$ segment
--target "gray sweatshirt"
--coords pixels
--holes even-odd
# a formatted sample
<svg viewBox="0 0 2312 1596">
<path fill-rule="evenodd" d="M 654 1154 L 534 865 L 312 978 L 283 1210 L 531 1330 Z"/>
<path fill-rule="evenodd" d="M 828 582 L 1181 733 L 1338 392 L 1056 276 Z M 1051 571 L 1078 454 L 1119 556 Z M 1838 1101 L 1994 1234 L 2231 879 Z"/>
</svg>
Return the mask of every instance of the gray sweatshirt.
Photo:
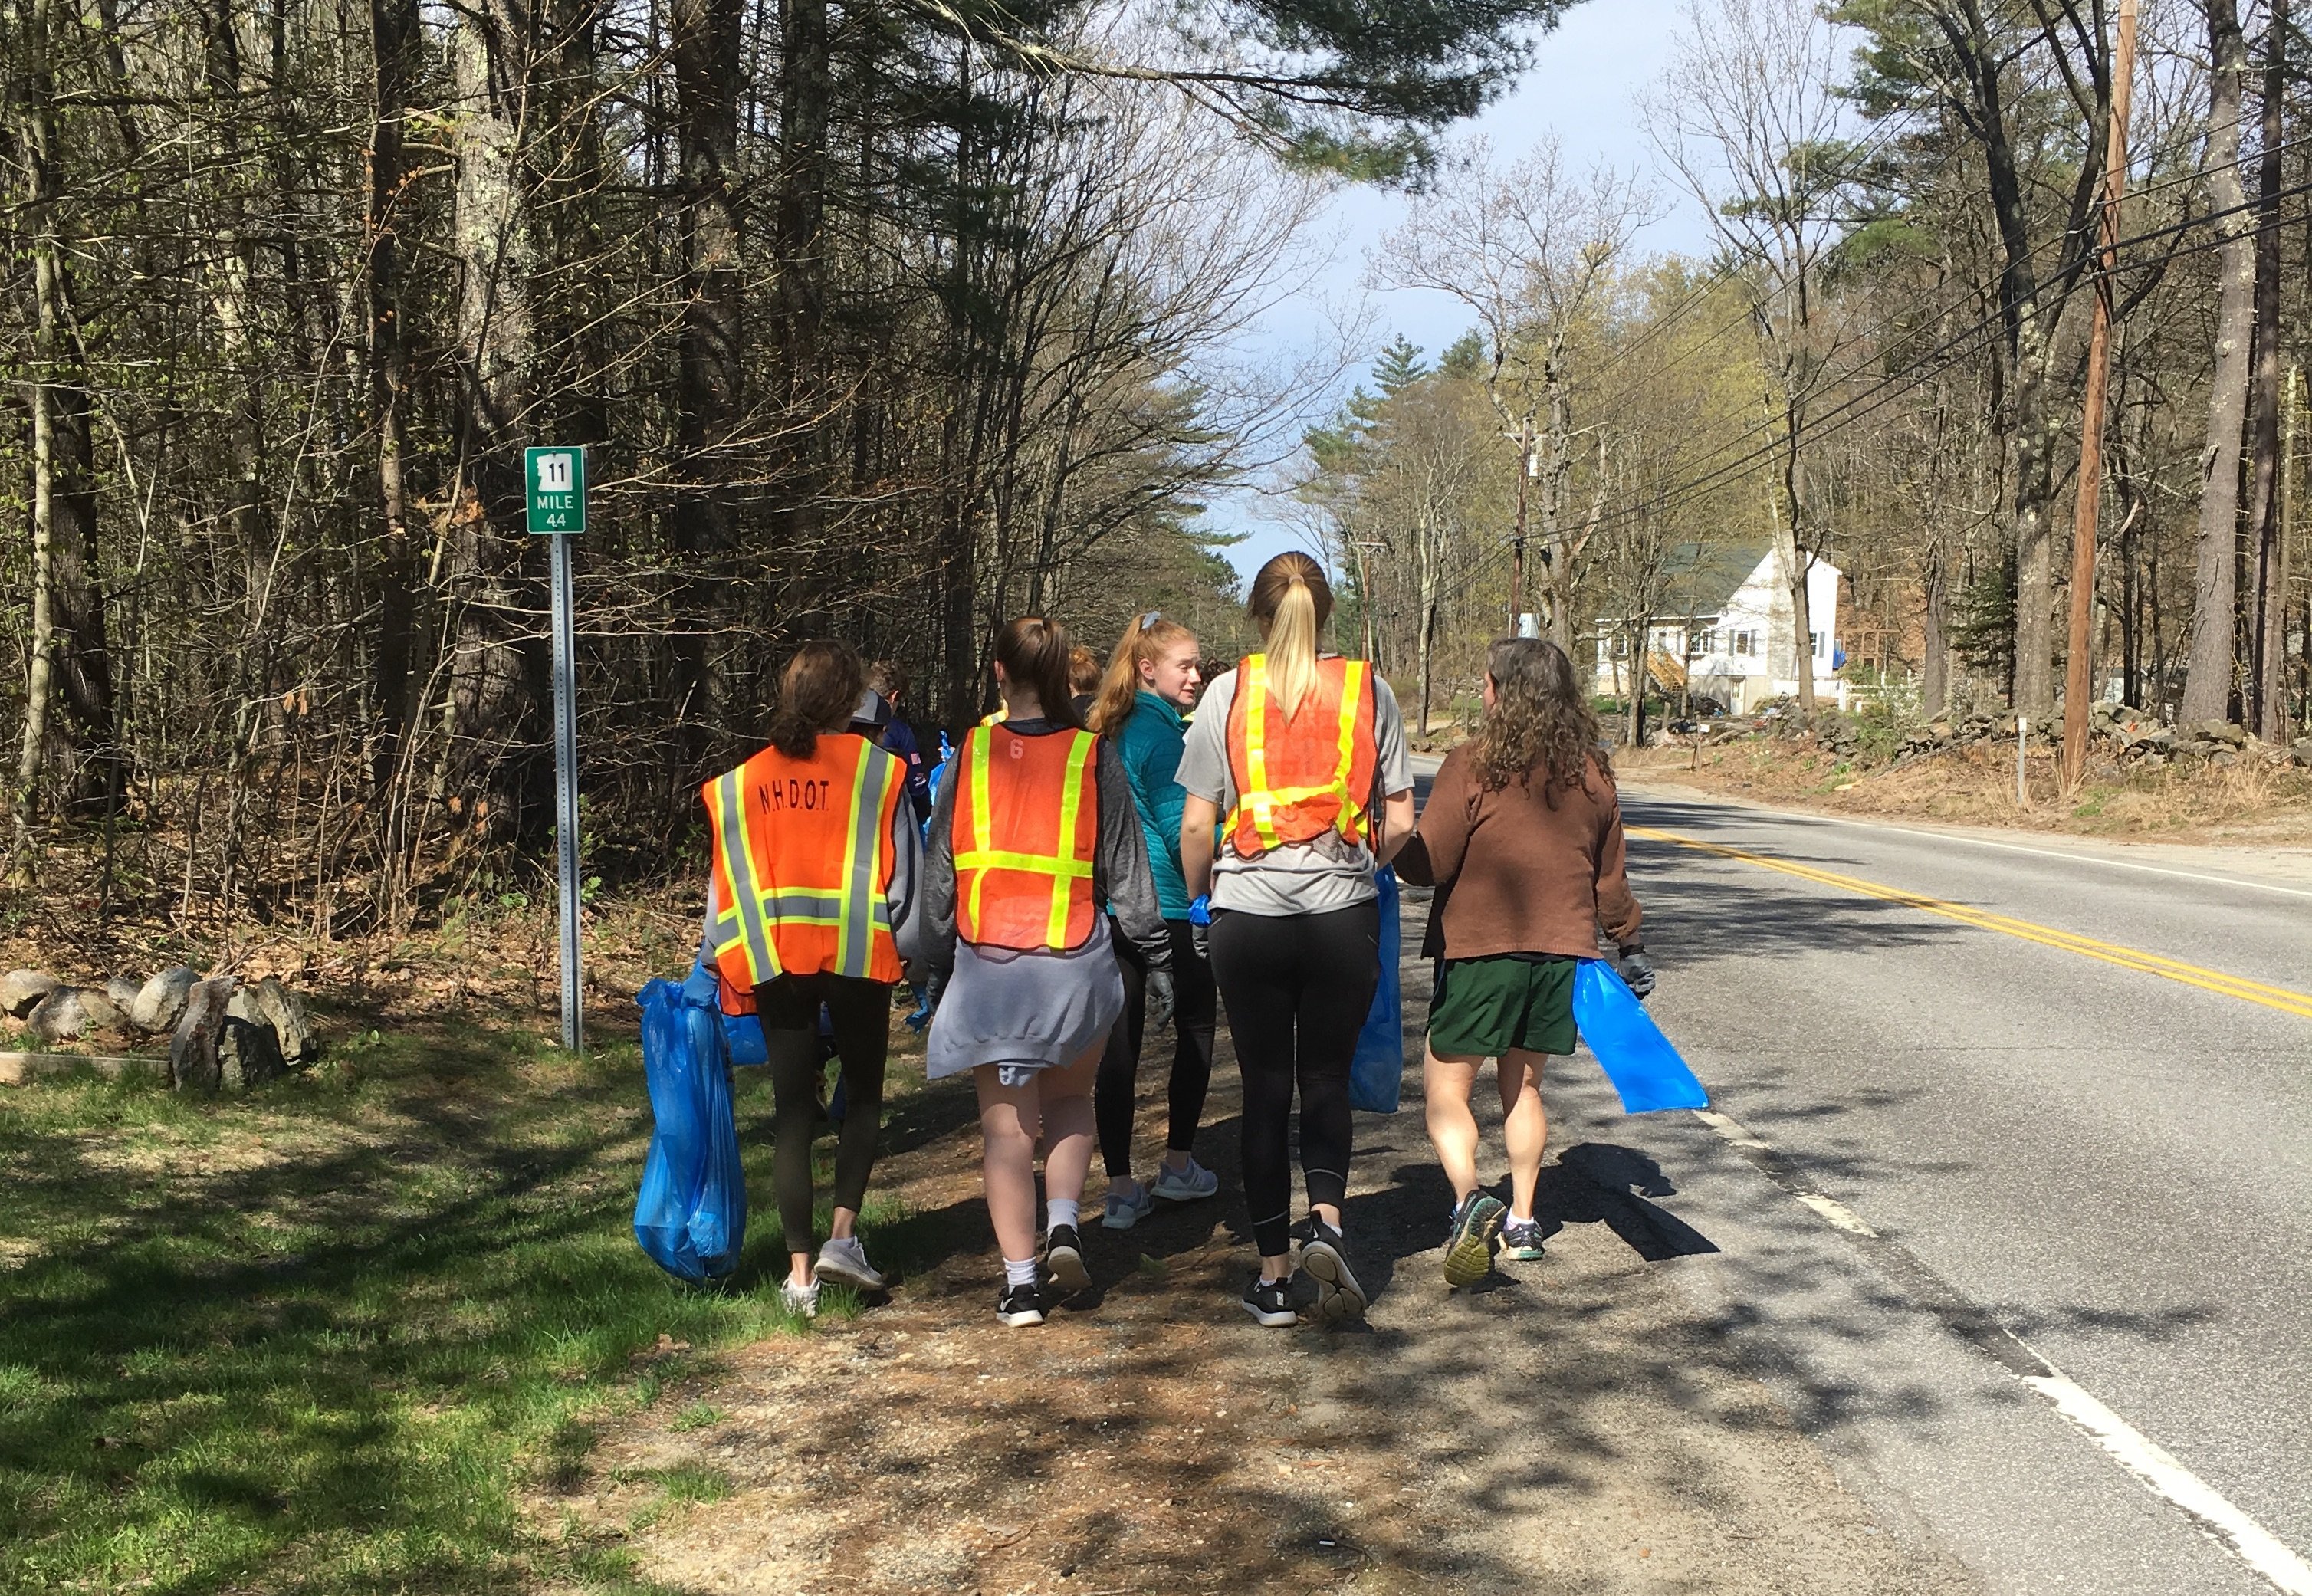
<svg viewBox="0 0 2312 1596">
<path fill-rule="evenodd" d="M 1095 774 L 1098 806 L 1093 883 L 1094 903 L 1107 902 L 1119 929 L 1140 951 L 1149 969 L 1170 969 L 1170 943 L 1148 862 L 1143 834 L 1124 767 L 1110 742 L 1103 737 L 1098 742 Z M 923 951 L 931 969 L 945 976 L 954 969 L 956 940 L 956 881 L 952 841 L 954 796 L 959 785 L 952 770 L 941 785 L 930 825 L 924 856 L 920 912 Z M 1063 729 L 1047 719 L 1006 722 L 1006 731 L 1034 737 Z"/>
</svg>

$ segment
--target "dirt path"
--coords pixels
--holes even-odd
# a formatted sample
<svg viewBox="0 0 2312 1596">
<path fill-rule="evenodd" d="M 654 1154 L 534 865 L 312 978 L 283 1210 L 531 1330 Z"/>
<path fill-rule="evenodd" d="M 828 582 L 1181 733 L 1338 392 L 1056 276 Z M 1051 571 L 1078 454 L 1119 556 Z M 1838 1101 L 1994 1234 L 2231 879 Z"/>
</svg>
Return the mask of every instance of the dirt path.
<svg viewBox="0 0 2312 1596">
<path fill-rule="evenodd" d="M 877 1184 L 901 1196 L 911 1216 L 874 1238 L 906 1276 L 889 1304 L 688 1372 L 595 1447 L 589 1471 L 533 1515 L 590 1540 L 623 1540 L 666 1592 L 1233 1592 L 1275 1582 L 1294 1592 L 1946 1592 L 1973 1588 L 1957 1565 L 1877 1524 L 1663 1275 L 1696 1239 L 1632 1193 L 1660 1176 L 1621 1148 L 1567 1147 L 1546 1173 L 1540 1213 L 1556 1228 L 1548 1258 L 1473 1293 L 1448 1295 L 1436 1249 L 1449 1197 L 1422 1134 L 1416 1070 L 1397 1116 L 1362 1116 L 1346 1233 L 1375 1303 L 1368 1326 L 1346 1331 L 1263 1331 L 1234 1304 L 1251 1251 L 1237 1232 L 1234 1070 L 1222 1068 L 1199 1152 L 1223 1177 L 1219 1199 L 1160 1213 L 1127 1234 L 1088 1229 L 1096 1291 L 1038 1330 L 1003 1331 L 991 1314 L 997 1263 L 979 1197 L 968 1088 L 945 1083 L 896 1099 Z M 1426 968 L 1407 967 L 1408 1034 L 1418 1037 Z M 1141 1146 L 1160 1136 L 1152 1065 Z M 1406 945 L 1416 947 L 1421 906 L 1411 904 Z"/>
</svg>

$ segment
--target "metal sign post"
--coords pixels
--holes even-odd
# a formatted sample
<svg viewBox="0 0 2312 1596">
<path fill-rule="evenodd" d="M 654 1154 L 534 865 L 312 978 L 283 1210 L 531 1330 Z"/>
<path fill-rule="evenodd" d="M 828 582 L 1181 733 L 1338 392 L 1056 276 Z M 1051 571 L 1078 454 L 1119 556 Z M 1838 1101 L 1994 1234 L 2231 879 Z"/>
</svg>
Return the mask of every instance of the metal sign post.
<svg viewBox="0 0 2312 1596">
<path fill-rule="evenodd" d="M 555 723 L 556 789 L 562 1029 L 563 1047 L 573 1053 L 582 1049 L 579 851 L 571 541 L 585 531 L 586 486 L 583 449 L 565 446 L 526 449 L 527 531 L 551 539 L 552 670 Z"/>
</svg>

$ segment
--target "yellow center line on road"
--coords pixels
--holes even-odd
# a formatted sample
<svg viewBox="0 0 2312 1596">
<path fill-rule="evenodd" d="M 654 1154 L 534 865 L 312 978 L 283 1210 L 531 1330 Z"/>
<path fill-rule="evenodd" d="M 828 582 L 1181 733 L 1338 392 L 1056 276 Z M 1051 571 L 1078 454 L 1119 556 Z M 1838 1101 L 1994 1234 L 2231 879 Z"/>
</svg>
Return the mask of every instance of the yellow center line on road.
<svg viewBox="0 0 2312 1596">
<path fill-rule="evenodd" d="M 1882 900 L 2175 981 L 2300 1017 L 2312 1018 L 2312 995 L 2268 985 L 2145 951 L 1783 859 L 1633 824 L 1625 828 L 1628 835 L 1759 866 L 1843 890 Z"/>
</svg>

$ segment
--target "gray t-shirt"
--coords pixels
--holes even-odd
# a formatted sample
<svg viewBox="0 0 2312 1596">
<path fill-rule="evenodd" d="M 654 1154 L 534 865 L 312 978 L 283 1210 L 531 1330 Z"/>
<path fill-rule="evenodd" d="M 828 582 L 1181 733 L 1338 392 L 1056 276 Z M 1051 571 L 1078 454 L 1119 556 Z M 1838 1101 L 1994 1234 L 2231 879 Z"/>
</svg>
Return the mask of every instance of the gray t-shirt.
<svg viewBox="0 0 2312 1596">
<path fill-rule="evenodd" d="M 1212 899 L 1213 908 L 1269 916 L 1324 913 L 1375 899 L 1375 857 L 1368 847 L 1330 831 L 1309 842 L 1270 849 L 1255 861 L 1239 858 L 1225 840 L 1215 862 Z M 1190 727 L 1176 779 L 1188 794 L 1215 802 L 1225 818 L 1239 796 L 1228 760 L 1226 733 L 1239 674 L 1231 670 L 1216 677 L 1205 690 Z M 1368 806 L 1377 820 L 1384 797 L 1411 791 L 1414 783 L 1400 708 L 1388 682 L 1376 671 L 1371 677 L 1375 697 L 1377 754 L 1374 789 Z"/>
</svg>

